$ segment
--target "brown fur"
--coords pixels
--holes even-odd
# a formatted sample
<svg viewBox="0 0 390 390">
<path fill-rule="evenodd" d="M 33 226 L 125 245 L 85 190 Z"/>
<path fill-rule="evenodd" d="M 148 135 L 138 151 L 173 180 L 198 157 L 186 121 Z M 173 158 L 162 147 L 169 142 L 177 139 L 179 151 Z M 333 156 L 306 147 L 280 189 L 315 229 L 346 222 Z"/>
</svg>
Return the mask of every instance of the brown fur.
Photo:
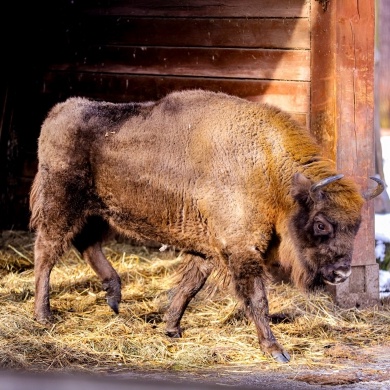
<svg viewBox="0 0 390 390">
<path fill-rule="evenodd" d="M 268 305 L 264 287 L 265 275 L 276 266 L 303 289 L 313 288 L 327 281 L 336 283 L 347 276 L 350 266 L 354 238 L 358 229 L 363 199 L 353 182 L 343 179 L 331 183 L 314 195 L 309 192 L 312 184 L 336 174 L 333 163 L 321 157 L 320 149 L 308 133 L 278 109 L 223 94 L 197 90 L 173 93 L 154 103 L 140 104 L 116 104 L 72 98 L 54 107 L 43 124 L 39 141 L 39 169 L 31 193 L 31 225 L 37 232 L 35 260 L 36 280 L 36 302 L 35 313 L 38 320 L 45 321 L 50 317 L 48 289 L 50 271 L 60 255 L 73 243 L 100 276 L 107 293 L 108 304 L 117 312 L 120 299 L 120 280 L 102 253 L 100 244 L 106 231 L 111 229 L 132 237 L 157 241 L 183 249 L 188 255 L 183 280 L 166 315 L 168 334 L 180 337 L 180 320 L 188 303 L 204 284 L 214 265 L 222 262 L 231 274 L 237 295 L 255 323 L 261 347 L 280 361 L 289 361 L 289 355 L 276 341 L 268 325 Z M 314 234 L 313 229 L 323 229 L 319 219 L 333 231 L 327 236 Z M 340 272 L 338 279 L 333 272 Z"/>
</svg>

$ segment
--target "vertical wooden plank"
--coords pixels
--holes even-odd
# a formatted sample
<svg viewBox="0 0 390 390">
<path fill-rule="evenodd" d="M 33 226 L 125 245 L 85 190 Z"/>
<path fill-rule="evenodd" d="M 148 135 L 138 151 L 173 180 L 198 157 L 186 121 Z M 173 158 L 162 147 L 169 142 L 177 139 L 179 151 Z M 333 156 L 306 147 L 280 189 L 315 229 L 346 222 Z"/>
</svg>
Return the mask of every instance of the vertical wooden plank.
<svg viewBox="0 0 390 390">
<path fill-rule="evenodd" d="M 354 177 L 363 188 L 370 185 L 368 177 L 375 173 L 374 125 L 373 121 L 374 103 L 374 53 L 375 23 L 374 0 L 361 1 L 349 0 L 337 3 L 336 18 L 337 22 L 336 27 L 337 38 L 336 53 L 336 119 L 337 141 L 337 165 L 339 169 L 349 175 Z M 367 202 L 363 209 L 363 221 L 355 245 L 354 265 L 374 264 L 376 262 L 374 252 L 374 221 L 373 202 Z"/>
<path fill-rule="evenodd" d="M 314 134 L 324 147 L 329 157 L 336 159 L 338 169 L 346 175 L 355 179 L 363 190 L 371 184 L 368 177 L 374 174 L 374 130 L 373 126 L 374 96 L 373 92 L 374 80 L 374 27 L 375 21 L 374 8 L 375 0 L 358 1 L 352 0 L 337 1 L 330 2 L 325 12 L 317 1 L 312 0 L 312 60 L 311 125 Z M 379 301 L 378 270 L 374 250 L 374 202 L 367 202 L 363 207 L 361 227 L 356 239 L 352 265 L 352 275 L 349 281 L 331 289 L 337 303 L 343 306 L 361 306 L 370 305 Z M 356 283 L 360 275 L 365 275 L 361 284 Z"/>
<path fill-rule="evenodd" d="M 311 96 L 310 127 L 313 134 L 323 147 L 323 151 L 326 156 L 332 160 L 336 160 L 336 134 L 335 129 L 336 113 L 335 97 L 335 49 L 336 41 L 335 16 L 335 8 L 333 4 L 325 12 L 319 1 L 312 0 L 311 11 Z"/>
</svg>

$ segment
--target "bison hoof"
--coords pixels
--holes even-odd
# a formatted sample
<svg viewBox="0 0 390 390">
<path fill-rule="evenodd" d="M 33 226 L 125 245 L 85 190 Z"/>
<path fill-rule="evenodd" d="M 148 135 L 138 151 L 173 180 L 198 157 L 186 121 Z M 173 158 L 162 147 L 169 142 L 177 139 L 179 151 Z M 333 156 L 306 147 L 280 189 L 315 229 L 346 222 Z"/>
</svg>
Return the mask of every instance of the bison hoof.
<svg viewBox="0 0 390 390">
<path fill-rule="evenodd" d="M 115 297 L 106 297 L 107 303 L 110 307 L 115 313 L 115 314 L 119 314 L 119 307 L 120 299 L 118 299 Z"/>
<path fill-rule="evenodd" d="M 119 304 L 121 300 L 121 288 L 120 281 L 114 280 L 109 280 L 111 281 L 103 282 L 103 290 L 106 291 L 106 297 L 107 303 L 113 311 L 117 314 L 119 314 Z"/>
<path fill-rule="evenodd" d="M 35 316 L 35 320 L 39 323 L 43 325 L 49 325 L 53 323 L 54 321 L 51 312 L 47 313 L 43 313 L 37 314 Z"/>
<path fill-rule="evenodd" d="M 272 357 L 279 363 L 288 363 L 290 360 L 290 355 L 285 351 L 276 351 L 272 352 Z"/>
<path fill-rule="evenodd" d="M 182 336 L 182 332 L 180 328 L 179 328 L 175 330 L 166 330 L 165 333 L 168 337 L 173 338 L 181 338 Z"/>
</svg>

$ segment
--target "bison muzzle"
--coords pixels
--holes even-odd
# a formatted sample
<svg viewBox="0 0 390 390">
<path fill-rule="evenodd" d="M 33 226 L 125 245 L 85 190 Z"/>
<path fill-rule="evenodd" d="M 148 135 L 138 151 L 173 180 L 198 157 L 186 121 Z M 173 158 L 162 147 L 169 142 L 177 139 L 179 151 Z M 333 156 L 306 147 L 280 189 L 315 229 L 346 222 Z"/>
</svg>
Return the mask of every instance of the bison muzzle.
<svg viewBox="0 0 390 390">
<path fill-rule="evenodd" d="M 228 270 L 237 297 L 255 324 L 261 348 L 280 362 L 289 362 L 290 356 L 276 340 L 269 326 L 268 307 L 265 284 L 274 266 L 305 291 L 327 284 L 339 284 L 350 276 L 353 244 L 361 219 L 361 209 L 364 201 L 378 195 L 384 188 L 382 180 L 374 178 L 378 183 L 375 189 L 362 194 L 354 182 L 337 173 L 332 162 L 322 157 L 320 149 L 308 132 L 275 107 L 251 102 L 224 94 L 198 90 L 189 90 L 170 94 L 157 102 L 119 104 L 92 101 L 84 98 L 71 98 L 53 107 L 42 126 L 38 151 L 39 165 L 30 196 L 31 225 L 36 231 L 35 254 L 35 277 L 36 281 L 35 314 L 37 320 L 43 322 L 50 320 L 49 284 L 52 267 L 72 244 L 101 278 L 109 306 L 117 313 L 121 297 L 121 280 L 103 253 L 101 245 L 107 231 L 114 231 L 129 237 L 151 240 L 180 248 L 184 254 L 186 266 L 166 314 L 167 335 L 181 337 L 180 321 L 189 302 L 203 286 L 214 267 L 221 265 Z"/>
</svg>

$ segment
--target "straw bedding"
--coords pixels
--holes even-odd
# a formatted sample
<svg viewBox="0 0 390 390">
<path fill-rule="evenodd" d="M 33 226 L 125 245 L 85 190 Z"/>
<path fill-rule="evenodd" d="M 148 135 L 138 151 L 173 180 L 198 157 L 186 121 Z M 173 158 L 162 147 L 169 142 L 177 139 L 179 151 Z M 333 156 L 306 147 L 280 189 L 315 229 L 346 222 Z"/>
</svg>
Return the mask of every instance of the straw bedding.
<svg viewBox="0 0 390 390">
<path fill-rule="evenodd" d="M 272 328 L 277 338 L 292 355 L 292 361 L 287 365 L 279 365 L 260 351 L 253 324 L 245 319 L 236 301 L 226 288 L 220 289 L 214 277 L 191 303 L 183 318 L 184 337 L 175 341 L 164 335 L 163 313 L 169 301 L 169 291 L 173 287 L 175 271 L 180 266 L 180 254 L 174 251 L 162 252 L 158 250 L 132 246 L 125 242 L 112 241 L 105 246 L 105 253 L 122 278 L 123 297 L 119 316 L 115 315 L 107 305 L 98 279 L 76 252 L 71 250 L 54 268 L 51 279 L 51 302 L 55 317 L 53 324 L 46 326 L 36 323 L 33 318 L 34 287 L 33 274 L 33 237 L 31 233 L 6 231 L 0 235 L 0 367 L 35 371 L 60 370 L 99 372 L 117 372 L 131 368 L 141 369 L 200 370 L 207 369 L 245 367 L 268 370 L 280 370 L 302 368 L 342 368 L 353 362 L 363 362 L 371 356 L 364 352 L 375 345 L 390 345 L 390 311 L 388 302 L 382 302 L 376 307 L 365 310 L 337 308 L 323 291 L 306 296 L 287 285 L 269 286 L 270 313 L 284 313 L 276 317 Z"/>
</svg>

